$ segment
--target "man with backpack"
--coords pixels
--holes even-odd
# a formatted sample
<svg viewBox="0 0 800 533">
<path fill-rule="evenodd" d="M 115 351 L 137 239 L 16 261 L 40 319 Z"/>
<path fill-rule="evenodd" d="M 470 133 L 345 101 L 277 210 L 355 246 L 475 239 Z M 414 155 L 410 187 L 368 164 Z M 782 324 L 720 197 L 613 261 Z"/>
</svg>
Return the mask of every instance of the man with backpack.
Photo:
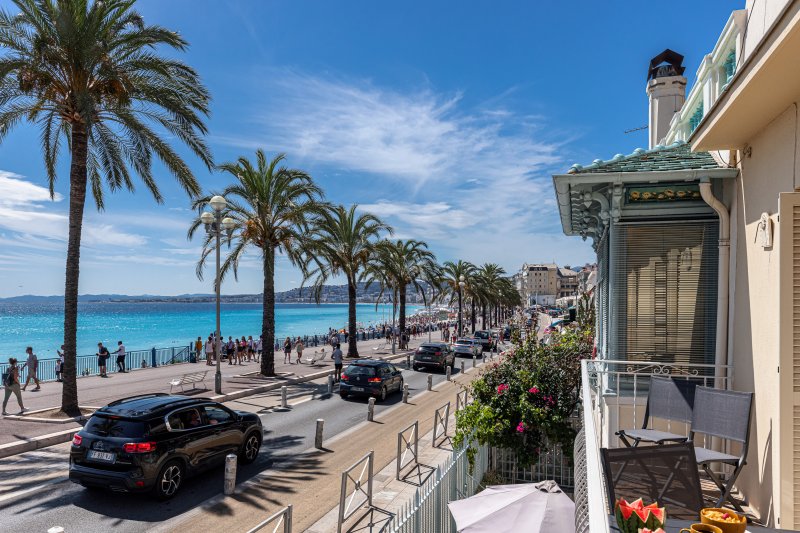
<svg viewBox="0 0 800 533">
<path fill-rule="evenodd" d="M 100 377 L 107 378 L 106 368 L 107 360 L 110 356 L 108 349 L 104 346 L 102 342 L 98 342 L 98 351 L 96 354 L 98 358 L 98 363 L 99 373 Z"/>
</svg>

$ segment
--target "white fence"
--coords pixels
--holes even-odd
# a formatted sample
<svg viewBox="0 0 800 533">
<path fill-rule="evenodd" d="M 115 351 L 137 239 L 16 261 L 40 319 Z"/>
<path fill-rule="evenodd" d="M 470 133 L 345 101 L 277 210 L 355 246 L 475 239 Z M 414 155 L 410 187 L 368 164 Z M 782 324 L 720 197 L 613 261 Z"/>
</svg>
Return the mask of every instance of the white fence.
<svg viewBox="0 0 800 533">
<path fill-rule="evenodd" d="M 412 501 L 404 506 L 395 516 L 392 521 L 384 531 L 399 533 L 455 533 L 456 529 L 447 506 L 449 502 L 466 498 L 475 494 L 488 467 L 488 447 L 480 446 L 476 452 L 473 471 L 470 472 L 467 454 L 465 450 L 454 451 L 452 456 L 444 465 L 437 468 L 433 476 L 417 490 Z"/>
</svg>

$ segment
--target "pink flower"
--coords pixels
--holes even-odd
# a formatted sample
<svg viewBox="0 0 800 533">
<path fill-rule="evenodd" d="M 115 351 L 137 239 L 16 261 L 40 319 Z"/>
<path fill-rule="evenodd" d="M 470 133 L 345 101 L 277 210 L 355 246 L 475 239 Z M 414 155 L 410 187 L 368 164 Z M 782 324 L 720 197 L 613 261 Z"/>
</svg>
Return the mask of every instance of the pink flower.
<svg viewBox="0 0 800 533">
<path fill-rule="evenodd" d="M 509 389 L 509 386 L 506 384 L 502 384 L 497 387 L 497 393 L 500 394 Z"/>
<path fill-rule="evenodd" d="M 532 387 L 528 392 L 533 394 L 537 394 L 539 391 L 540 390 L 536 387 Z"/>
<path fill-rule="evenodd" d="M 527 428 L 524 422 L 520 421 L 516 429 L 516 431 L 520 433 L 524 432 Z"/>
</svg>

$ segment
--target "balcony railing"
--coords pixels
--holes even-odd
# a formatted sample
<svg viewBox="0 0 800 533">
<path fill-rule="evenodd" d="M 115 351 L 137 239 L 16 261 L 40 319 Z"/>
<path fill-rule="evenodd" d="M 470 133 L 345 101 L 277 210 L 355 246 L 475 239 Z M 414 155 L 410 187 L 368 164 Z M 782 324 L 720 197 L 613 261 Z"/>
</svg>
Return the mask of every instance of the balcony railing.
<svg viewBox="0 0 800 533">
<path fill-rule="evenodd" d="M 582 365 L 582 406 L 583 428 L 575 443 L 575 475 L 576 531 L 580 533 L 609 533 L 608 505 L 599 448 L 620 446 L 619 439 L 615 434 L 619 429 L 638 428 L 642 426 L 651 376 L 665 376 L 692 381 L 698 385 L 725 388 L 731 375 L 731 368 L 725 365 L 669 363 L 647 361 L 583 360 Z M 688 424 L 659 421 L 653 421 L 651 427 L 688 435 L 689 429 Z"/>
</svg>

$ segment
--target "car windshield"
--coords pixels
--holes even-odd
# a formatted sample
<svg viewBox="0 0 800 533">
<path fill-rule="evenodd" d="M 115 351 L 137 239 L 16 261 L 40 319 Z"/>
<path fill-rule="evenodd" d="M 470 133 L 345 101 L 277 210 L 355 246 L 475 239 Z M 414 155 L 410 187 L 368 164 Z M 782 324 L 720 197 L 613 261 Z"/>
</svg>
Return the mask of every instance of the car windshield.
<svg viewBox="0 0 800 533">
<path fill-rule="evenodd" d="M 345 374 L 349 376 L 360 376 L 358 375 L 367 376 L 375 376 L 375 367 L 362 365 L 349 365 L 345 370 Z"/>
<path fill-rule="evenodd" d="M 91 417 L 84 427 L 82 432 L 100 436 L 138 438 L 145 436 L 145 425 L 143 422 L 121 419 L 114 417 L 105 417 L 96 415 Z"/>
<path fill-rule="evenodd" d="M 475 333 L 475 337 L 478 338 L 488 338 L 488 333 L 486 332 L 479 331 Z"/>
<path fill-rule="evenodd" d="M 469 339 L 459 339 L 456 341 L 456 345 L 468 345 L 466 346 L 472 345 L 472 343 L 473 341 Z"/>
</svg>

